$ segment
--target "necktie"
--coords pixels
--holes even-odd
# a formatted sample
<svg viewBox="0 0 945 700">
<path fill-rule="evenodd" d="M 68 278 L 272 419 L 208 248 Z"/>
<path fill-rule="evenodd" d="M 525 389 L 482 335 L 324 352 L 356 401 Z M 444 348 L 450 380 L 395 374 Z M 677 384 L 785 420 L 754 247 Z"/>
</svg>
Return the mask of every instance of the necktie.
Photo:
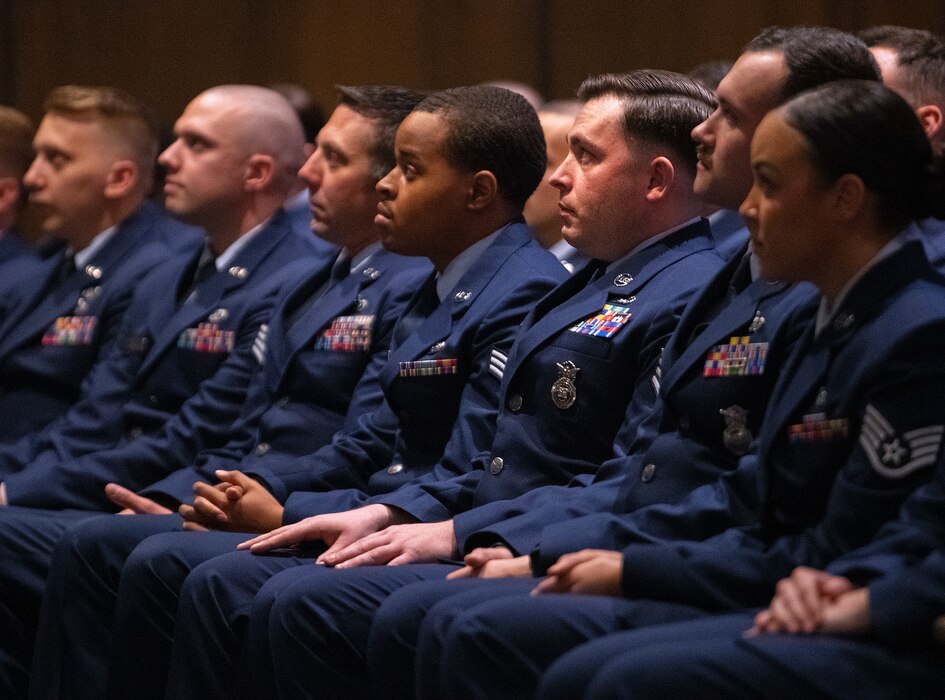
<svg viewBox="0 0 945 700">
<path fill-rule="evenodd" d="M 185 303 L 190 303 L 196 301 L 200 286 L 212 277 L 216 273 L 215 262 L 216 257 L 207 245 L 202 251 L 198 262 L 192 282 L 181 296 Z"/>
</svg>

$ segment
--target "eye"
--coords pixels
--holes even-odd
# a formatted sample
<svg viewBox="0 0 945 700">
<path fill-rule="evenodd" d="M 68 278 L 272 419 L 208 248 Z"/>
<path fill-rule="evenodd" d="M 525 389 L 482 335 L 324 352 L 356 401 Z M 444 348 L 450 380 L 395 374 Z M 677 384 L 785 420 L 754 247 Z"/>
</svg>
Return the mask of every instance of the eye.
<svg viewBox="0 0 945 700">
<path fill-rule="evenodd" d="M 68 160 L 65 154 L 59 153 L 51 153 L 47 155 L 47 159 L 51 166 L 55 170 L 60 170 L 67 164 Z"/>
<path fill-rule="evenodd" d="M 405 180 L 409 182 L 415 179 L 419 174 L 418 170 L 413 164 L 400 162 L 402 163 L 398 163 L 398 167 L 403 174 Z"/>
</svg>

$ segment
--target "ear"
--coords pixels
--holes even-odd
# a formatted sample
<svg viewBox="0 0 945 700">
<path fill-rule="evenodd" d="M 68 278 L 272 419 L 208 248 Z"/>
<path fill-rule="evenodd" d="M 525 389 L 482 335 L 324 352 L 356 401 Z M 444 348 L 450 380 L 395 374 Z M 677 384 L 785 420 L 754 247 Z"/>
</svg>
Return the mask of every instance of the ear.
<svg viewBox="0 0 945 700">
<path fill-rule="evenodd" d="M 494 174 L 492 172 L 483 170 L 475 173 L 472 177 L 471 186 L 469 192 L 469 200 L 467 206 L 471 209 L 479 210 L 484 209 L 492 203 L 498 195 L 498 184 Z"/>
<path fill-rule="evenodd" d="M 12 176 L 0 177 L 0 210 L 8 207 L 19 199 L 21 192 L 21 187 L 17 178 Z"/>
<path fill-rule="evenodd" d="M 833 186 L 833 199 L 834 211 L 838 221 L 848 221 L 852 220 L 861 214 L 864 207 L 867 194 L 865 185 L 860 177 L 850 173 L 841 176 Z"/>
<path fill-rule="evenodd" d="M 930 104 L 921 106 L 915 110 L 917 116 L 929 140 L 933 141 L 937 134 L 941 132 L 943 128 L 943 114 L 942 110 L 939 106 Z"/>
<path fill-rule="evenodd" d="M 667 196 L 675 179 L 675 170 L 671 161 L 667 158 L 663 156 L 658 156 L 651 161 L 649 165 L 649 181 L 647 187 L 646 200 L 653 202 L 659 201 Z"/>
<path fill-rule="evenodd" d="M 248 157 L 245 168 L 244 183 L 244 188 L 249 192 L 259 192 L 267 188 L 274 178 L 276 169 L 276 165 L 272 156 L 265 154 L 254 154 Z"/>
<path fill-rule="evenodd" d="M 120 160 L 113 164 L 106 177 L 104 192 L 105 197 L 109 199 L 119 199 L 128 195 L 139 183 L 140 175 L 138 166 L 134 161 L 128 160 Z"/>
</svg>

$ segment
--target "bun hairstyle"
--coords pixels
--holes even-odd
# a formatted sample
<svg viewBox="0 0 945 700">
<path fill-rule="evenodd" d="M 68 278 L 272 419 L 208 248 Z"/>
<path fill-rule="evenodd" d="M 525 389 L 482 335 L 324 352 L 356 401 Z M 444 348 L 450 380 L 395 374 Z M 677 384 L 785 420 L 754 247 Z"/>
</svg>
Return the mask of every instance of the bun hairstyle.
<svg viewBox="0 0 945 700">
<path fill-rule="evenodd" d="M 934 160 L 930 144 L 913 110 L 899 95 L 877 82 L 862 80 L 832 82 L 802 93 L 781 107 L 785 121 L 805 137 L 815 166 L 831 182 L 848 173 L 857 175 L 878 199 L 879 213 L 884 224 L 901 228 L 911 221 L 932 216 L 945 219 L 945 173 L 941 160 Z"/>
</svg>

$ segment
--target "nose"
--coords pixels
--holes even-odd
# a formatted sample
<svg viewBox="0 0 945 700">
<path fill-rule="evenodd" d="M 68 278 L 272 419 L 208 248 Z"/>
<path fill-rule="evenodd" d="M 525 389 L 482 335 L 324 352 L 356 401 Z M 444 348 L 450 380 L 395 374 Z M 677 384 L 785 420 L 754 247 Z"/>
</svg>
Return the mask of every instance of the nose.
<svg viewBox="0 0 945 700">
<path fill-rule="evenodd" d="M 718 108 L 712 112 L 707 119 L 694 127 L 691 132 L 691 137 L 696 143 L 701 145 L 706 143 L 711 132 L 711 123 L 719 112 Z"/>
<path fill-rule="evenodd" d="M 178 155 L 180 140 L 178 139 L 171 143 L 158 157 L 158 163 L 163 167 L 170 171 L 176 170 L 179 166 L 179 159 Z"/>
<path fill-rule="evenodd" d="M 42 188 L 44 181 L 41 171 L 41 167 L 39 163 L 39 157 L 37 156 L 32 162 L 21 180 L 24 187 L 30 190 L 36 190 Z"/>
<path fill-rule="evenodd" d="M 575 161 L 573 155 L 569 152 L 563 162 L 553 171 L 548 179 L 549 184 L 559 190 L 560 194 L 564 194 L 571 190 L 572 184 L 571 169 Z"/>
<path fill-rule="evenodd" d="M 746 222 L 751 221 L 752 222 L 757 220 L 758 192 L 757 186 L 753 184 L 753 185 L 746 197 L 739 207 L 739 212 L 746 221 Z"/>
<path fill-rule="evenodd" d="M 305 182 L 311 191 L 317 190 L 320 185 L 322 170 L 321 166 L 322 162 L 321 153 L 317 148 L 307 159 L 298 172 L 299 177 Z"/>
<path fill-rule="evenodd" d="M 393 200 L 396 196 L 395 176 L 397 169 L 397 165 L 382 178 L 377 183 L 375 189 L 380 195 L 382 200 Z"/>
</svg>

